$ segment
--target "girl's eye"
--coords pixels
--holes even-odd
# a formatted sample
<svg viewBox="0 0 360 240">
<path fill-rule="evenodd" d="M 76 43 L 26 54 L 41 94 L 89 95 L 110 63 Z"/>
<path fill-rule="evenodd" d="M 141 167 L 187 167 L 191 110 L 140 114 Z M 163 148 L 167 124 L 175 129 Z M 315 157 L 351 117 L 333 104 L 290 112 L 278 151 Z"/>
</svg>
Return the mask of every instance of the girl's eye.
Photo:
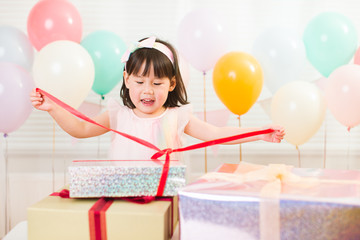
<svg viewBox="0 0 360 240">
<path fill-rule="evenodd" d="M 157 86 L 163 84 L 161 83 L 155 83 L 153 84 Z"/>
<path fill-rule="evenodd" d="M 143 82 L 141 81 L 136 81 L 137 84 L 143 84 Z"/>
</svg>

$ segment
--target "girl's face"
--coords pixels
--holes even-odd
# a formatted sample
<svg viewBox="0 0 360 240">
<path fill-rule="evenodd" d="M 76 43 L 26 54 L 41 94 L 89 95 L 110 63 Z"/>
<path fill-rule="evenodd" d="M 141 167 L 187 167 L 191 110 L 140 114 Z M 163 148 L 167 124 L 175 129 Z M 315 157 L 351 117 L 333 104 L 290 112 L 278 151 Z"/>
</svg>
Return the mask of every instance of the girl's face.
<svg viewBox="0 0 360 240">
<path fill-rule="evenodd" d="M 168 93 L 174 89 L 176 84 L 175 78 L 170 79 L 166 77 L 162 78 L 155 77 L 153 68 L 152 67 L 148 75 L 149 76 L 141 76 L 145 66 L 145 62 L 141 68 L 138 74 L 134 74 L 128 75 L 126 71 L 124 71 L 125 84 L 129 91 L 130 98 L 132 102 L 135 106 L 134 111 L 135 114 L 140 117 L 147 118 L 156 117 L 162 114 L 166 110 L 163 106 L 167 99 Z"/>
</svg>

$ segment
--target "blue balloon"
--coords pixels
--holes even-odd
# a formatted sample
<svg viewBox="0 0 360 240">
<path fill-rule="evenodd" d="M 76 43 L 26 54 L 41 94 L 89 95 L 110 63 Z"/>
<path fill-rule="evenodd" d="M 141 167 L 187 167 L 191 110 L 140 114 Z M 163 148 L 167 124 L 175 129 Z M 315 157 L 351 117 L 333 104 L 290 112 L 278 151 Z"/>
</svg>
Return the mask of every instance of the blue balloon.
<svg viewBox="0 0 360 240">
<path fill-rule="evenodd" d="M 81 44 L 89 53 L 94 63 L 95 71 L 95 77 L 94 82 L 92 88 L 93 91 L 102 96 L 106 94 L 112 90 L 119 82 L 122 78 L 124 65 L 121 61 L 122 56 L 126 50 L 126 46 L 123 40 L 116 34 L 110 31 L 100 30 L 91 33 L 82 40 Z"/>
<path fill-rule="evenodd" d="M 304 32 L 303 39 L 306 50 L 307 57 L 310 62 L 323 76 L 327 77 L 337 68 L 348 63 L 352 58 L 356 52 L 358 41 L 357 31 L 353 23 L 344 15 L 334 12 L 324 12 L 313 18 L 308 24 Z"/>
</svg>

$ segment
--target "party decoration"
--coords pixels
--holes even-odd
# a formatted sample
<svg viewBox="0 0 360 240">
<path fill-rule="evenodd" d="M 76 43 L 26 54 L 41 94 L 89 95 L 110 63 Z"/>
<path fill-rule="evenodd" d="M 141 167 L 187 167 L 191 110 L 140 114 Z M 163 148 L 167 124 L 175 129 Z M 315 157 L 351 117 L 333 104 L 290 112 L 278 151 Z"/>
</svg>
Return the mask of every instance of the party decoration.
<svg viewBox="0 0 360 240">
<path fill-rule="evenodd" d="M 325 99 L 320 90 L 315 84 L 303 81 L 293 81 L 280 88 L 273 97 L 271 105 L 271 117 L 274 123 L 281 125 L 285 128 L 286 133 L 285 140 L 294 145 L 298 146 L 308 141 L 318 130 L 321 126 L 325 117 L 326 107 Z"/>
<path fill-rule="evenodd" d="M 34 80 L 37 86 L 61 99 L 69 105 L 75 108 L 79 107 L 89 93 L 94 81 L 94 65 L 90 55 L 80 44 L 70 41 L 62 40 L 64 41 L 56 41 L 45 46 L 38 54 L 35 58 L 33 69 L 33 74 Z"/>
<path fill-rule="evenodd" d="M 94 63 L 95 71 L 95 77 L 92 89 L 94 92 L 102 96 L 106 94 L 112 90 L 119 82 L 122 79 L 124 67 L 124 63 L 121 62 L 121 58 L 127 48 L 123 40 L 116 34 L 110 31 L 100 30 L 91 33 L 82 40 L 81 44 L 88 52 L 92 58 Z"/>
<path fill-rule="evenodd" d="M 301 38 L 294 30 L 282 27 L 272 27 L 267 30 L 258 36 L 253 45 L 252 50 L 252 54 L 259 62 L 262 68 L 264 75 L 264 82 L 267 88 L 274 94 L 281 87 L 287 83 L 293 81 L 298 80 L 302 72 L 303 72 L 306 61 L 305 47 Z"/>
<path fill-rule="evenodd" d="M 31 104 L 29 96 L 31 91 L 35 85 L 33 80 L 30 74 L 26 70 L 19 66 L 15 64 L 11 63 L 0 62 L 0 132 L 8 134 L 18 129 L 27 119 L 31 113 L 33 108 Z"/>
<path fill-rule="evenodd" d="M 80 15 L 75 6 L 67 0 L 43 0 L 37 2 L 30 11 L 27 21 L 27 29 L 29 38 L 34 47 L 39 51 L 41 49 L 46 45 L 57 40 L 68 40 L 80 43 L 82 35 L 82 20 Z"/>
<path fill-rule="evenodd" d="M 350 64 L 349 65 L 345 65 L 338 68 L 329 76 L 327 84 L 325 91 L 325 94 L 328 106 L 329 109 L 336 120 L 349 129 L 359 124 L 360 122 L 360 113 L 359 109 L 360 103 L 360 65 Z"/>
<path fill-rule="evenodd" d="M 256 101 L 261 92 L 263 84 L 263 75 L 261 67 L 254 57 L 246 53 L 240 52 L 230 52 L 221 57 L 216 64 L 213 71 L 213 83 L 215 91 L 218 97 L 231 112 L 237 115 L 242 115 L 248 111 Z"/>
<path fill-rule="evenodd" d="M 213 68 L 219 58 L 227 52 L 230 37 L 224 21 L 220 15 L 214 10 L 205 8 L 201 8 L 189 12 L 182 20 L 178 29 L 178 47 L 180 52 L 189 63 L 198 70 L 205 72 Z"/>
<path fill-rule="evenodd" d="M 91 118 L 96 116 L 102 112 L 103 106 L 101 104 L 93 103 L 89 101 L 85 101 L 79 106 L 78 111 Z"/>
<path fill-rule="evenodd" d="M 318 88 L 324 93 L 325 93 L 326 85 L 327 87 L 328 79 L 325 77 L 321 77 L 313 81 Z"/>
<path fill-rule="evenodd" d="M 268 117 L 271 117 L 271 107 L 272 97 L 264 99 L 261 100 L 258 100 L 257 102 L 263 110 Z"/>
<path fill-rule="evenodd" d="M 339 13 L 333 12 L 324 12 L 313 18 L 307 25 L 304 32 L 303 39 L 305 45 L 307 57 L 310 62 L 323 76 L 327 77 L 337 68 L 345 64 L 349 63 L 355 53 L 358 42 L 358 38 L 356 28 L 349 18 Z"/>
<path fill-rule="evenodd" d="M 29 40 L 25 34 L 20 30 L 14 27 L 10 26 L 0 26 L 0 62 L 8 62 L 13 63 L 20 66 L 28 71 L 31 69 L 33 63 L 34 57 L 34 51 L 32 46 Z"/>
</svg>

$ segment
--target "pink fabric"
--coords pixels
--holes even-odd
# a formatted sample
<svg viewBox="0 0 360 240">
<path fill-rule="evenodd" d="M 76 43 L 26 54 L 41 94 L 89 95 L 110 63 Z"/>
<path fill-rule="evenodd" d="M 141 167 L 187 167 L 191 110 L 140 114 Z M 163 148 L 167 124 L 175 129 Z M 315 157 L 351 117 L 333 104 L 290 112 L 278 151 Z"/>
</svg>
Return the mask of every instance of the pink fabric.
<svg viewBox="0 0 360 240">
<path fill-rule="evenodd" d="M 132 109 L 123 106 L 113 99 L 109 99 L 108 104 L 108 108 L 110 119 L 110 128 L 141 138 L 153 144 L 161 149 L 170 148 L 175 149 L 184 146 L 185 142 L 185 136 L 184 129 L 189 120 L 189 114 L 191 111 L 191 106 L 189 105 L 173 108 L 168 108 L 161 116 L 154 118 L 141 118 L 135 115 Z M 129 140 L 117 134 L 112 134 L 112 141 L 108 159 L 129 160 L 150 159 L 152 155 L 156 153 L 156 151 Z M 170 155 L 172 160 L 182 160 L 182 153 L 175 153 Z"/>
</svg>

